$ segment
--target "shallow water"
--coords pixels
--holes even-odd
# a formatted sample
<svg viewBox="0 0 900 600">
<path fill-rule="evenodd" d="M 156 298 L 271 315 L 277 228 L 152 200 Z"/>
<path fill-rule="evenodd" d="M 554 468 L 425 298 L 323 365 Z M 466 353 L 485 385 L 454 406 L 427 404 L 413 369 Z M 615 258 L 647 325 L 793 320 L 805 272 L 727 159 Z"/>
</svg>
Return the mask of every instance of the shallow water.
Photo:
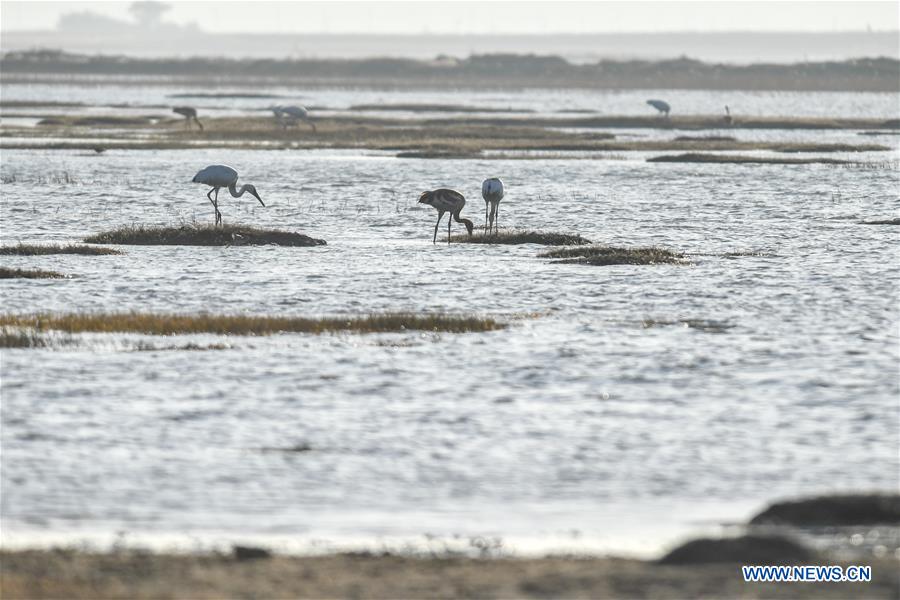
<svg viewBox="0 0 900 600">
<path fill-rule="evenodd" d="M 298 230 L 329 242 L 319 248 L 255 248 L 127 247 L 123 256 L 2 257 L 4 266 L 58 269 L 73 279 L 1 282 L 4 312 L 115 310 L 319 315 L 405 310 L 480 313 L 510 319 L 508 330 L 481 334 L 289 335 L 227 339 L 229 350 L 131 352 L 140 340 L 161 346 L 222 341 L 213 335 L 161 341 L 141 336 L 84 336 L 81 344 L 53 350 L 2 350 L 2 508 L 4 544 L 129 536 L 188 544 L 254 538 L 303 549 L 336 545 L 449 544 L 479 536 L 498 538 L 518 552 L 573 548 L 651 553 L 689 531 L 747 517 L 774 498 L 834 491 L 898 489 L 898 297 L 900 273 L 896 227 L 859 225 L 858 220 L 898 217 L 897 167 L 872 169 L 800 166 L 652 164 L 635 152 L 622 160 L 409 160 L 331 151 L 208 150 L 83 152 L 36 150 L 2 151 L 2 243 L 71 241 L 119 225 L 212 222 L 205 188 L 188 183 L 198 168 L 226 161 L 258 188 L 268 207 L 224 195 L 224 221 Z M 483 223 L 480 180 L 499 174 L 507 184 L 500 225 L 580 233 L 597 242 L 626 246 L 659 245 L 690 254 L 694 266 L 559 266 L 537 257 L 541 247 L 431 244 L 435 213 L 414 202 L 423 189 L 452 186 L 470 198 L 463 215 Z M 862 160 L 897 160 L 895 152 L 852 155 Z M 762 253 L 733 259 L 718 255 L 734 251 Z"/>
</svg>

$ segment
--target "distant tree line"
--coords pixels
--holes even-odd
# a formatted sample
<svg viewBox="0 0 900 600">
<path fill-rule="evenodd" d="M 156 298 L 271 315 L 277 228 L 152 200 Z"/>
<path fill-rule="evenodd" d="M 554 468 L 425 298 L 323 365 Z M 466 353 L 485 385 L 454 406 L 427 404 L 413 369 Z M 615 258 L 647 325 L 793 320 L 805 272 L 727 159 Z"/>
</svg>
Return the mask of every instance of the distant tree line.
<svg viewBox="0 0 900 600">
<path fill-rule="evenodd" d="M 579 87 L 609 89 L 703 89 L 900 91 L 900 61 L 889 58 L 864 58 L 838 62 L 809 62 L 789 64 L 754 64 L 750 65 L 712 64 L 684 57 L 658 61 L 635 60 L 623 61 L 604 60 L 590 64 L 574 64 L 556 56 L 504 54 L 476 55 L 463 59 L 440 56 L 433 61 L 397 58 L 327 59 L 136 58 L 121 56 L 72 54 L 54 50 L 7 52 L 0 59 L 0 73 L 5 77 L 20 75 L 70 75 L 175 76 L 209 80 L 242 80 L 277 79 L 285 82 L 315 84 L 456 85 L 492 85 L 496 87 Z"/>
</svg>

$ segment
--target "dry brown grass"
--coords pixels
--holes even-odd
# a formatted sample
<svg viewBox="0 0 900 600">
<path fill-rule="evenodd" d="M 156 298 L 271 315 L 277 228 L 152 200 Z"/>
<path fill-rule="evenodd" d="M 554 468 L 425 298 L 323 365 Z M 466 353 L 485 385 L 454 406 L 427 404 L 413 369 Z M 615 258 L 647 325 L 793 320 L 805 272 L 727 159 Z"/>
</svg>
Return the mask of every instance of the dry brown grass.
<svg viewBox="0 0 900 600">
<path fill-rule="evenodd" d="M 66 278 L 66 275 L 53 271 L 37 270 L 0 267 L 0 279 L 18 279 L 22 278 L 29 279 L 57 279 Z"/>
<path fill-rule="evenodd" d="M 93 247 L 89 246 L 72 244 L 66 245 L 52 244 L 54 245 L 45 245 L 21 244 L 13 246 L 4 246 L 0 247 L 0 255 L 8 255 L 31 256 L 62 254 L 93 255 L 120 255 L 124 253 L 114 249 Z"/>
<path fill-rule="evenodd" d="M 304 247 L 326 245 L 326 241 L 313 238 L 299 233 L 274 230 L 265 230 L 242 225 L 225 225 L 220 227 L 196 225 L 175 228 L 128 226 L 106 232 L 99 233 L 85 238 L 83 242 L 94 244 L 145 245 L 184 245 L 213 246 L 274 245 L 296 247 Z"/>
<path fill-rule="evenodd" d="M 505 328 L 505 324 L 488 317 L 464 316 L 444 314 L 385 313 L 360 316 L 314 318 L 237 315 L 214 315 L 208 314 L 190 315 L 140 313 L 72 313 L 26 315 L 12 314 L 0 315 L 0 327 L 14 327 L 32 331 L 62 331 L 68 333 L 134 333 L 156 335 L 198 334 L 203 333 L 226 335 L 269 335 L 283 333 L 319 334 L 340 332 L 373 333 L 415 331 L 457 333 L 493 331 Z"/>
<path fill-rule="evenodd" d="M 646 265 L 667 264 L 686 265 L 690 264 L 683 254 L 656 247 L 622 248 L 603 246 L 589 246 L 554 250 L 539 255 L 539 257 L 555 259 L 557 264 L 586 264 L 598 266 L 619 265 Z"/>
</svg>

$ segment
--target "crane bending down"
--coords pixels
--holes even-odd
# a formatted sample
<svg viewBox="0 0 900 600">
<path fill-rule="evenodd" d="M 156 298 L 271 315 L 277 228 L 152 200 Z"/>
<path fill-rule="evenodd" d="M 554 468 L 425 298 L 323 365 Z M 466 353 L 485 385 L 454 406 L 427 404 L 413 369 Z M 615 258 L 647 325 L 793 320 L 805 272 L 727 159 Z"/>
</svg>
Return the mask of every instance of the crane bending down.
<svg viewBox="0 0 900 600">
<path fill-rule="evenodd" d="M 430 205 L 438 211 L 438 217 L 434 231 L 433 243 L 436 243 L 436 236 L 440 222 L 445 212 L 449 212 L 451 216 L 448 220 L 448 245 L 450 242 L 450 232 L 452 221 L 465 224 L 469 237 L 473 232 L 473 224 L 471 220 L 460 217 L 460 213 L 466 202 L 464 196 L 460 193 L 454 190 L 446 189 L 438 189 L 431 191 L 426 191 L 420 197 L 418 202 Z"/>
<path fill-rule="evenodd" d="M 184 116 L 187 128 L 190 129 L 192 120 L 196 122 L 201 132 L 204 128 L 197 117 L 197 111 L 195 108 L 186 106 L 178 106 L 173 108 L 174 113 Z"/>
<path fill-rule="evenodd" d="M 316 131 L 316 126 L 309 117 L 309 112 L 304 106 L 283 106 L 279 105 L 271 108 L 279 125 L 284 129 L 289 125 L 296 125 L 298 120 L 302 120 L 310 126 L 315 133 Z"/>
<path fill-rule="evenodd" d="M 646 103 L 657 109 L 660 113 L 668 117 L 671 109 L 670 105 L 666 102 L 662 100 L 654 99 L 649 99 Z"/>
<path fill-rule="evenodd" d="M 234 198 L 241 197 L 246 191 L 257 199 L 264 208 L 264 203 L 257 192 L 255 186 L 248 184 L 242 185 L 240 189 L 236 189 L 238 174 L 236 170 L 226 165 L 210 165 L 197 173 L 191 182 L 212 186 L 207 195 L 214 208 L 216 227 L 222 223 L 222 216 L 219 210 L 217 196 L 220 188 L 226 187 Z M 215 199 L 210 195 L 215 191 Z"/>
<path fill-rule="evenodd" d="M 499 216 L 499 205 L 505 194 L 503 183 L 500 178 L 490 178 L 483 181 L 482 188 L 482 195 L 485 201 L 486 214 L 485 219 L 485 230 L 486 234 L 493 229 L 496 218 L 497 226 L 497 233 L 499 233 L 498 214 Z M 490 212 L 487 211 L 490 206 Z"/>
</svg>

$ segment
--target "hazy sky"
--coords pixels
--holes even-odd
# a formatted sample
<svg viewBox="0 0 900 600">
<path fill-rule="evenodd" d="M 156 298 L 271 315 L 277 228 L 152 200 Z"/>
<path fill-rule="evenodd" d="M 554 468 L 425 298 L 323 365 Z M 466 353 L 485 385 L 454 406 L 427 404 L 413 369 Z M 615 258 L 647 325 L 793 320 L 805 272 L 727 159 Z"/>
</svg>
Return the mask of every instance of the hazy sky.
<svg viewBox="0 0 900 600">
<path fill-rule="evenodd" d="M 512 1 L 473 2 L 466 1 L 414 2 L 356 1 L 352 2 L 248 2 L 215 0 L 211 1 L 174 1 L 163 19 L 181 25 L 192 23 L 209 32 L 318 32 L 339 33 L 358 32 L 381 33 L 518 33 L 676 31 L 786 31 L 897 30 L 900 18 L 900 3 L 893 1 L 865 2 L 794 1 L 640 2 L 534 2 Z M 0 23 L 5 31 L 53 29 L 61 15 L 70 12 L 90 11 L 121 20 L 131 20 L 128 2 L 52 2 L 4 0 L 0 4 Z"/>
</svg>

